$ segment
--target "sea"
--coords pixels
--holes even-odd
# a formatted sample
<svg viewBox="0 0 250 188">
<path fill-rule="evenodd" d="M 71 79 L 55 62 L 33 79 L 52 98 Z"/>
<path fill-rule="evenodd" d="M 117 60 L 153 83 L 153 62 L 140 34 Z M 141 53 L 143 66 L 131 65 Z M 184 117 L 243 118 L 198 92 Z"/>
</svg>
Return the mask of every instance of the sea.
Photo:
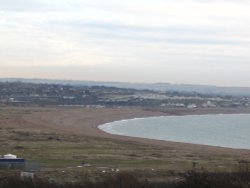
<svg viewBox="0 0 250 188">
<path fill-rule="evenodd" d="M 108 133 L 135 137 L 154 139 L 159 140 L 179 142 L 197 144 L 232 148 L 243 149 L 250 149 L 250 114 L 218 114 L 214 115 L 196 115 L 174 116 L 149 117 L 147 118 L 138 118 L 113 122 L 104 124 L 99 126 L 100 129 Z"/>
</svg>

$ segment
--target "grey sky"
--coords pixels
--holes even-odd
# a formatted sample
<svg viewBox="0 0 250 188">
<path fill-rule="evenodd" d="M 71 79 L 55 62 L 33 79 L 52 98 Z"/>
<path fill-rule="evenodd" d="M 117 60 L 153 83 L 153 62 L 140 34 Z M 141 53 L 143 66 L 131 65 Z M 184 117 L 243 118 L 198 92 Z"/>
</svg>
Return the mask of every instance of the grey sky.
<svg viewBox="0 0 250 188">
<path fill-rule="evenodd" d="M 250 24 L 250 2 L 246 0 L 234 1 L 214 0 L 132 0 L 123 1 L 117 0 L 32 0 L 0 0 L 0 77 L 15 77 L 72 79 L 110 81 L 149 82 L 160 82 L 183 83 L 246 86 L 250 86 Z"/>
</svg>

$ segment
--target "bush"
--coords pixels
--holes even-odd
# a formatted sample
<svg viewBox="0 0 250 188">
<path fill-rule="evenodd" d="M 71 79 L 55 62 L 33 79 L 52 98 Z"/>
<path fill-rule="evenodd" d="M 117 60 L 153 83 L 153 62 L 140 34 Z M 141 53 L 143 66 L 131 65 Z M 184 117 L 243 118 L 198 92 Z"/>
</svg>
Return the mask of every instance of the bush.
<svg viewBox="0 0 250 188">
<path fill-rule="evenodd" d="M 127 173 L 119 173 L 118 175 L 106 177 L 105 179 L 97 182 L 92 182 L 88 180 L 84 180 L 83 179 L 81 183 L 72 183 L 58 184 L 37 178 L 34 178 L 34 180 L 28 179 L 21 179 L 21 178 L 17 176 L 0 178 L 0 188 L 149 188 L 143 183 L 139 182 L 135 177 Z"/>
<path fill-rule="evenodd" d="M 228 173 L 220 173 L 196 172 L 193 171 L 186 174 L 184 182 L 180 183 L 177 187 L 178 188 L 246 188 L 250 187 L 250 173 L 248 172 Z"/>
</svg>

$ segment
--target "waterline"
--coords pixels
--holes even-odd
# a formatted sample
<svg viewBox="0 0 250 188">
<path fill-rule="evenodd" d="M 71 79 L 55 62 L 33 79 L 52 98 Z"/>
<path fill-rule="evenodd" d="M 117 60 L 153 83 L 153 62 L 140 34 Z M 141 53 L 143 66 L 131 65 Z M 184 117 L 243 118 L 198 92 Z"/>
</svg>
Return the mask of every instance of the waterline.
<svg viewBox="0 0 250 188">
<path fill-rule="evenodd" d="M 134 118 L 136 119 L 118 121 L 104 124 L 99 126 L 100 129 L 104 131 L 112 134 L 129 136 L 136 137 L 178 142 L 216 146 L 245 149 L 250 149 L 250 114 L 219 114 L 215 115 L 197 115 L 175 116 L 167 116 L 144 118 Z"/>
</svg>

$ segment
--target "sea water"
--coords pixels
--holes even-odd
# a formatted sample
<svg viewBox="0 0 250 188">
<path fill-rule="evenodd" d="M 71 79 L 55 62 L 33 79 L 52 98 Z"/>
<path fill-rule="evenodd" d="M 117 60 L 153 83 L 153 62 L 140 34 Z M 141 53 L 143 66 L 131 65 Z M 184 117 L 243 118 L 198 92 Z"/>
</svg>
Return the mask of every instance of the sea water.
<svg viewBox="0 0 250 188">
<path fill-rule="evenodd" d="M 122 135 L 145 138 L 169 141 L 189 143 L 206 145 L 226 147 L 233 148 L 250 149 L 250 114 L 220 114 L 216 115 L 197 115 L 175 116 L 149 117 L 151 118 L 137 118 L 135 119 L 118 121 L 105 124 L 99 126 L 100 129 L 106 132 L 113 134 Z"/>
</svg>

